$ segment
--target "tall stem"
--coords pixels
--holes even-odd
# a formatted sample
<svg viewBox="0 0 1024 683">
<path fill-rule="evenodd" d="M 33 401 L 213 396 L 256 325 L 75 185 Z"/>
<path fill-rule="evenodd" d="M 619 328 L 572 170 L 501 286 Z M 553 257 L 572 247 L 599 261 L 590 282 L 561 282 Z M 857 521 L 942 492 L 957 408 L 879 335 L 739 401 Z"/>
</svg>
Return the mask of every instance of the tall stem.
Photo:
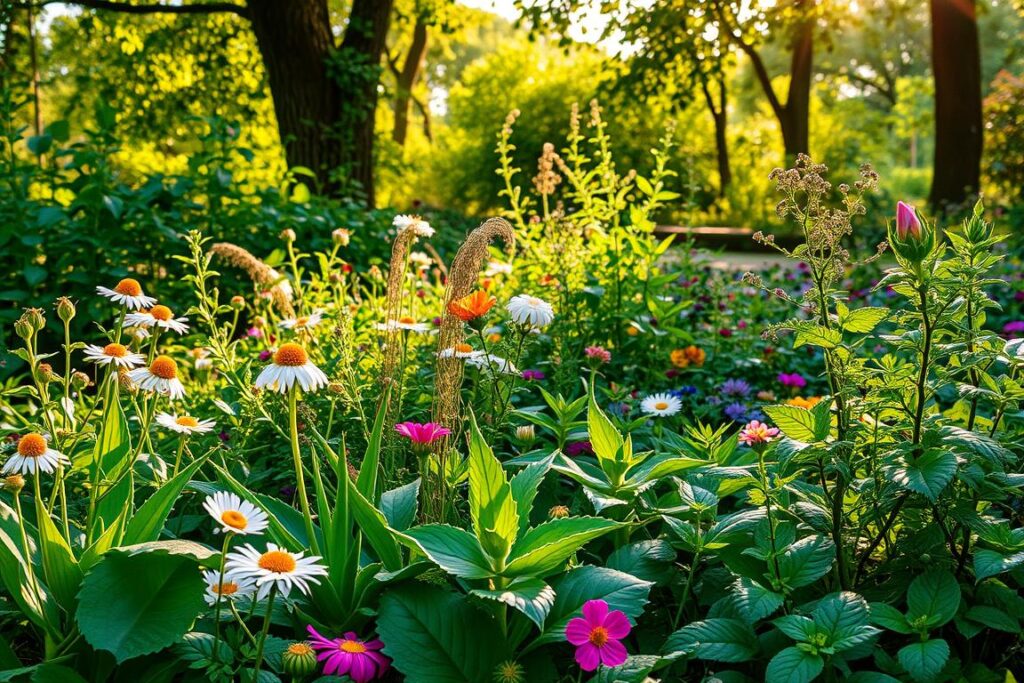
<svg viewBox="0 0 1024 683">
<path fill-rule="evenodd" d="M 253 674 L 252 683 L 258 683 L 260 677 L 259 674 L 263 659 L 264 646 L 268 635 L 272 617 L 272 610 L 277 591 L 277 585 L 273 584 L 269 593 L 264 621 L 256 647 L 255 660 Z"/>
<path fill-rule="evenodd" d="M 217 577 L 217 600 L 214 615 L 214 631 L 215 640 L 213 645 L 212 658 L 214 663 L 217 663 L 219 659 L 219 644 L 221 635 L 220 630 L 220 616 L 223 602 L 231 598 L 225 598 L 222 594 L 222 590 L 224 579 L 224 572 L 226 561 L 226 557 L 233 535 L 231 532 L 227 532 L 224 539 Z"/>
<path fill-rule="evenodd" d="M 297 414 L 297 405 L 299 388 L 296 383 L 289 393 L 289 422 L 290 438 L 297 485 L 297 492 L 302 510 L 310 547 L 315 555 L 320 555 L 318 543 L 314 531 L 304 478 L 304 473 L 298 437 Z"/>
</svg>

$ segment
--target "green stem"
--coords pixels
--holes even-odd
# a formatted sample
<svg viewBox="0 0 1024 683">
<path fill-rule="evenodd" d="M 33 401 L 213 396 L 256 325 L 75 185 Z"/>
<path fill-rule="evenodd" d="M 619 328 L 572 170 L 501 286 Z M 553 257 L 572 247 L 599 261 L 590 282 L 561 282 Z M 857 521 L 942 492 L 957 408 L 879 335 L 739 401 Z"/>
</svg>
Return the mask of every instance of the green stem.
<svg viewBox="0 0 1024 683">
<path fill-rule="evenodd" d="M 230 600 L 230 598 L 226 598 L 221 594 L 224 578 L 224 572 L 226 561 L 226 557 L 233 535 L 231 532 L 227 532 L 224 539 L 217 577 L 217 600 L 214 615 L 214 634 L 215 640 L 213 645 L 212 658 L 215 665 L 219 659 L 219 644 L 221 636 L 220 629 L 220 617 L 222 606 L 225 600 Z"/>
<path fill-rule="evenodd" d="M 269 593 L 264 621 L 256 647 L 255 661 L 254 666 L 252 683 L 258 683 L 260 670 L 262 664 L 264 648 L 271 624 L 273 603 L 277 592 L 277 585 L 273 584 Z"/>
<path fill-rule="evenodd" d="M 304 474 L 298 437 L 297 414 L 297 405 L 299 388 L 296 383 L 289 393 L 289 421 L 290 439 L 297 485 L 297 491 L 303 515 L 310 546 L 314 554 L 320 555 L 319 546 L 314 531 L 304 478 Z"/>
</svg>

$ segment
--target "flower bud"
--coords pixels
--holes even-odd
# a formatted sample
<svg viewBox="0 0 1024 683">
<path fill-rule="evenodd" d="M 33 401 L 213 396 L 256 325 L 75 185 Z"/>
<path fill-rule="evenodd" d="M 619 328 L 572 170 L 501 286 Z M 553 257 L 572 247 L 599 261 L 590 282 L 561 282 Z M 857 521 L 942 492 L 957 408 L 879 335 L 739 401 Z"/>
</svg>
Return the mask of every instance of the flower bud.
<svg viewBox="0 0 1024 683">
<path fill-rule="evenodd" d="M 40 363 L 36 369 L 36 378 L 43 384 L 49 383 L 55 380 L 56 376 L 51 365 L 48 363 Z"/>
<path fill-rule="evenodd" d="M 914 209 L 903 202 L 898 202 L 895 226 L 890 225 L 889 232 L 889 241 L 894 253 L 903 266 L 912 270 L 918 271 L 922 262 L 934 251 L 936 238 L 934 227 L 921 220 Z"/>
<path fill-rule="evenodd" d="M 549 509 L 548 515 L 550 519 L 568 518 L 570 512 L 568 507 L 563 505 L 556 505 Z"/>
<path fill-rule="evenodd" d="M 310 644 L 303 642 L 296 642 L 289 645 L 282 655 L 281 661 L 283 672 L 289 676 L 298 679 L 311 675 L 315 671 L 317 663 L 316 655 Z"/>
<path fill-rule="evenodd" d="M 283 240 L 289 242 L 293 242 L 298 238 L 294 230 L 290 228 L 286 228 L 279 233 L 279 237 Z"/>
<path fill-rule="evenodd" d="M 516 428 L 515 433 L 516 439 L 521 442 L 528 445 L 532 443 L 536 437 L 534 425 L 521 425 Z"/>
<path fill-rule="evenodd" d="M 906 240 L 909 236 L 919 241 L 922 236 L 922 224 L 913 207 L 901 201 L 897 203 L 896 222 L 896 226 L 897 234 L 901 240 Z"/>
<path fill-rule="evenodd" d="M 85 373 L 81 371 L 74 371 L 71 376 L 71 385 L 76 390 L 80 390 L 89 386 L 91 382 L 89 376 Z"/>
<path fill-rule="evenodd" d="M 990 239 L 992 232 L 992 224 L 984 220 L 984 205 L 980 198 L 974 208 L 971 217 L 964 222 L 964 233 L 968 240 L 974 245 L 978 245 Z"/>
<path fill-rule="evenodd" d="M 522 665 L 513 660 L 507 660 L 500 663 L 494 671 L 493 676 L 494 683 L 526 683 L 526 670 Z"/>
<path fill-rule="evenodd" d="M 18 494 L 24 487 L 26 483 L 24 477 L 20 474 L 13 474 L 3 479 L 2 485 L 3 489 L 10 491 L 14 494 Z"/>
<path fill-rule="evenodd" d="M 244 309 L 246 303 L 244 297 L 237 295 L 230 298 L 230 305 L 232 309 L 236 311 L 240 311 Z"/>
<path fill-rule="evenodd" d="M 66 324 L 76 316 L 76 308 L 73 302 L 67 297 L 59 297 L 56 301 L 56 308 L 58 317 Z"/>
<path fill-rule="evenodd" d="M 33 338 L 34 332 L 31 324 L 24 315 L 14 322 L 14 328 L 19 337 L 26 341 L 28 341 Z"/>
<path fill-rule="evenodd" d="M 332 240 L 335 245 L 344 247 L 349 245 L 350 241 L 350 233 L 347 229 L 339 228 L 332 231 Z"/>
</svg>

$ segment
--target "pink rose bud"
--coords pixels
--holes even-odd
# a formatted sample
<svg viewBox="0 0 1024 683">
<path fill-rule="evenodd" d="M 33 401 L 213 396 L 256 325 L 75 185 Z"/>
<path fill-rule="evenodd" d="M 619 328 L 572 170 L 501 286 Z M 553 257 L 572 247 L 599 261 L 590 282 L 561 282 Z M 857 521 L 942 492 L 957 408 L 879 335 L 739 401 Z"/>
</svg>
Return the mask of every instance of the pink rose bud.
<svg viewBox="0 0 1024 683">
<path fill-rule="evenodd" d="M 906 239 L 910 235 L 915 239 L 920 239 L 922 236 L 922 226 L 914 208 L 900 200 L 897 205 L 896 223 L 897 233 L 900 239 Z"/>
</svg>

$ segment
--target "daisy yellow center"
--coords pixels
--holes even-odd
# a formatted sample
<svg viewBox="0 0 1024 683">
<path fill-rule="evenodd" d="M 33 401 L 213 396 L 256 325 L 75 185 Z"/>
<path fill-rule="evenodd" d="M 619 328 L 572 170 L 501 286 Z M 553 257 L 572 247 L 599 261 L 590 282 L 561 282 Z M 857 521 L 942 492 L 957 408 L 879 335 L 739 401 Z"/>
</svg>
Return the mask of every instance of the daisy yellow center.
<svg viewBox="0 0 1024 683">
<path fill-rule="evenodd" d="M 410 325 L 416 322 L 414 318 L 410 316 L 403 316 L 399 318 L 399 323 L 404 324 Z"/>
<path fill-rule="evenodd" d="M 198 426 L 198 421 L 196 418 L 189 416 L 180 416 L 175 419 L 176 424 L 185 427 L 194 428 Z"/>
<path fill-rule="evenodd" d="M 353 640 L 343 640 L 339 645 L 339 650 L 353 654 L 360 654 L 366 652 L 367 649 L 363 643 Z"/>
<path fill-rule="evenodd" d="M 121 358 L 127 355 L 127 349 L 124 345 L 117 343 L 112 343 L 105 346 L 103 350 L 104 355 L 111 357 Z"/>
<path fill-rule="evenodd" d="M 292 573 L 296 568 L 296 564 L 295 560 L 289 553 L 278 550 L 273 550 L 265 553 L 260 557 L 257 564 L 262 569 L 277 573 Z"/>
<path fill-rule="evenodd" d="M 541 304 L 541 300 L 535 297 L 531 297 L 527 299 L 527 303 L 532 307 L 536 307 L 540 305 Z"/>
<path fill-rule="evenodd" d="M 239 588 L 238 584 L 233 582 L 225 582 L 217 586 L 212 587 L 214 592 L 222 596 L 234 594 L 238 592 Z"/>
<path fill-rule="evenodd" d="M 221 517 L 221 521 L 228 526 L 241 530 L 243 530 L 247 527 L 248 521 L 244 515 L 238 511 L 234 510 L 227 510 L 222 513 Z M 261 560 L 261 567 L 262 565 L 262 558 Z"/>
<path fill-rule="evenodd" d="M 150 315 L 157 320 L 166 322 L 172 319 L 173 315 L 171 310 L 169 307 L 162 305 L 154 305 L 150 311 Z"/>
<path fill-rule="evenodd" d="M 120 294 L 128 296 L 139 296 L 142 294 L 142 290 L 141 286 L 137 280 L 130 278 L 123 279 L 115 286 L 114 291 Z"/>
<path fill-rule="evenodd" d="M 603 627 L 594 627 L 591 631 L 588 639 L 590 643 L 597 647 L 603 647 L 609 640 L 609 636 L 607 630 Z"/>
<path fill-rule="evenodd" d="M 293 643 L 287 647 L 287 653 L 298 656 L 307 656 L 314 653 L 313 649 L 307 643 Z"/>
<path fill-rule="evenodd" d="M 274 364 L 281 366 L 300 366 L 304 365 L 308 362 L 308 358 L 304 349 L 299 345 L 292 343 L 284 343 L 276 352 L 274 356 Z"/>
<path fill-rule="evenodd" d="M 309 322 L 309 318 L 304 316 L 296 319 L 295 326 L 300 327 L 305 327 Z"/>
<path fill-rule="evenodd" d="M 175 361 L 171 358 L 167 356 L 162 355 L 154 359 L 149 369 L 151 374 L 161 379 L 169 380 L 177 378 L 177 369 Z"/>
<path fill-rule="evenodd" d="M 455 351 L 459 353 L 471 353 L 473 349 L 469 344 L 462 343 L 455 345 Z"/>
<path fill-rule="evenodd" d="M 32 433 L 26 435 L 19 440 L 17 448 L 19 455 L 27 457 L 37 458 L 45 454 L 47 447 L 47 443 L 44 437 L 38 434 Z"/>
<path fill-rule="evenodd" d="M 664 410 L 668 409 L 669 405 L 668 403 L 663 401 L 658 402 L 654 404 L 655 409 L 660 410 Z"/>
</svg>

